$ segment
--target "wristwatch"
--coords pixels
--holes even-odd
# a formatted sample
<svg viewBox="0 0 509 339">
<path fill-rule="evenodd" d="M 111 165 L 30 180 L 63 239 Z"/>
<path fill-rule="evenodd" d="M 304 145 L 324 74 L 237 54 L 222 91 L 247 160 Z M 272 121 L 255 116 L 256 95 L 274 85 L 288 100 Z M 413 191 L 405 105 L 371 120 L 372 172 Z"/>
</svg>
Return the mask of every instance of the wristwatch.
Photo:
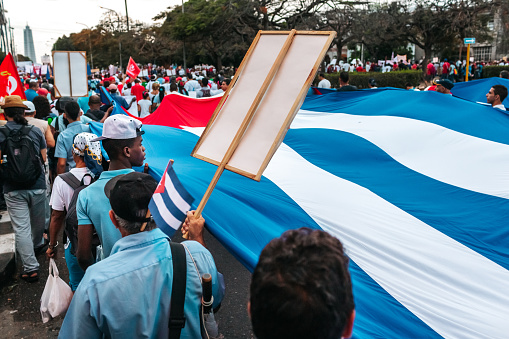
<svg viewBox="0 0 509 339">
<path fill-rule="evenodd" d="M 59 243 L 58 244 L 58 240 L 55 245 L 50 244 L 49 243 L 48 248 L 52 250 L 57 247 Z"/>
</svg>

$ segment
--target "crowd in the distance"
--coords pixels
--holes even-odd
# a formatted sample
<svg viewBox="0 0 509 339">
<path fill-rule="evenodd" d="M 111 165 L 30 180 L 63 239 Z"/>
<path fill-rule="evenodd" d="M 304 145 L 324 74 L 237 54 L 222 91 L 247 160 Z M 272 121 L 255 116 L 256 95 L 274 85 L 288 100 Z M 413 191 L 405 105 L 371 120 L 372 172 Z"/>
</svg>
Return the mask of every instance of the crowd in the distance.
<svg viewBox="0 0 509 339">
<path fill-rule="evenodd" d="M 148 173 L 149 167 L 145 160 L 142 123 L 137 119 L 121 114 L 112 115 L 113 107 L 105 92 L 120 105 L 128 108 L 136 103 L 141 117 L 155 111 L 167 93 L 175 91 L 185 95 L 195 91 L 196 97 L 209 97 L 216 91 L 226 91 L 230 80 L 220 73 L 211 79 L 191 72 L 184 76 L 169 77 L 158 74 L 128 82 L 121 76 L 104 74 L 89 78 L 90 93 L 88 97 L 75 98 L 66 97 L 56 98 L 52 81 L 35 77 L 26 78 L 25 102 L 17 95 L 4 97 L 0 119 L 0 151 L 3 195 L 14 231 L 16 247 L 22 267 L 19 278 L 29 283 L 38 283 L 40 267 L 38 256 L 44 253 L 51 259 L 64 253 L 69 274 L 69 284 L 74 294 L 59 334 L 60 338 L 167 338 L 212 338 L 202 320 L 202 275 L 210 274 L 212 300 L 207 307 L 217 310 L 223 298 L 225 288 L 223 278 L 206 246 L 203 233 L 205 220 L 189 211 L 180 231 L 189 237 L 177 246 L 154 224 L 148 204 L 158 184 Z M 307 229 L 289 231 L 270 242 L 262 252 L 250 286 L 249 310 L 255 335 L 259 338 L 335 338 L 351 336 L 355 312 L 347 258 L 340 241 L 323 231 Z M 104 122 L 101 136 L 93 134 L 89 124 L 92 120 Z M 144 173 L 134 172 L 136 166 L 144 167 Z"/>
</svg>

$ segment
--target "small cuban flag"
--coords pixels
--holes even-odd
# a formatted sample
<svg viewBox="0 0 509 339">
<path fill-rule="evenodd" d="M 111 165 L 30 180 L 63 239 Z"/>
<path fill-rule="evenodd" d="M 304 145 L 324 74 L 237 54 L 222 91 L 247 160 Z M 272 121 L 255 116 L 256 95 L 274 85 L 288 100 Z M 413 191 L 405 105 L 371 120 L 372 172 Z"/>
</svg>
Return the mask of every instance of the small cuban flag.
<svg viewBox="0 0 509 339">
<path fill-rule="evenodd" d="M 170 160 L 155 191 L 149 204 L 149 209 L 157 226 L 166 234 L 171 237 L 184 221 L 187 213 L 190 209 L 194 199 L 185 189 L 177 177 Z"/>
</svg>

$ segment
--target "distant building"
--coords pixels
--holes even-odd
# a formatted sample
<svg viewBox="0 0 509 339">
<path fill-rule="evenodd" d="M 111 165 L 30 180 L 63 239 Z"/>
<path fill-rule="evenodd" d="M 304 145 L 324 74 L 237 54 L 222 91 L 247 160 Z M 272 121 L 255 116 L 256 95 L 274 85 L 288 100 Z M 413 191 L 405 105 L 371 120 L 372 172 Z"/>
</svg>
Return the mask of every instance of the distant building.
<svg viewBox="0 0 509 339">
<path fill-rule="evenodd" d="M 24 55 L 30 58 L 34 63 L 36 62 L 36 58 L 34 44 L 33 39 L 32 32 L 30 28 L 27 23 L 27 25 L 24 30 Z"/>
</svg>

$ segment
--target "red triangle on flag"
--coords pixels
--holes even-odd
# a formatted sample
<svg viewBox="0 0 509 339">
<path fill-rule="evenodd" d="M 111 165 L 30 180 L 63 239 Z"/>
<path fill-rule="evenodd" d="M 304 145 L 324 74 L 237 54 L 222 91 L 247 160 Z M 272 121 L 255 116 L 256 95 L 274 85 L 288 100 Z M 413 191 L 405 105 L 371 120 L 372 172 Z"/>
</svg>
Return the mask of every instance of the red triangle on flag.
<svg viewBox="0 0 509 339">
<path fill-rule="evenodd" d="M 26 97 L 24 93 L 24 88 L 21 83 L 17 69 L 13 58 L 10 52 L 4 59 L 0 67 L 0 97 L 5 97 L 11 95 L 18 95 L 24 100 L 26 100 Z"/>
</svg>

